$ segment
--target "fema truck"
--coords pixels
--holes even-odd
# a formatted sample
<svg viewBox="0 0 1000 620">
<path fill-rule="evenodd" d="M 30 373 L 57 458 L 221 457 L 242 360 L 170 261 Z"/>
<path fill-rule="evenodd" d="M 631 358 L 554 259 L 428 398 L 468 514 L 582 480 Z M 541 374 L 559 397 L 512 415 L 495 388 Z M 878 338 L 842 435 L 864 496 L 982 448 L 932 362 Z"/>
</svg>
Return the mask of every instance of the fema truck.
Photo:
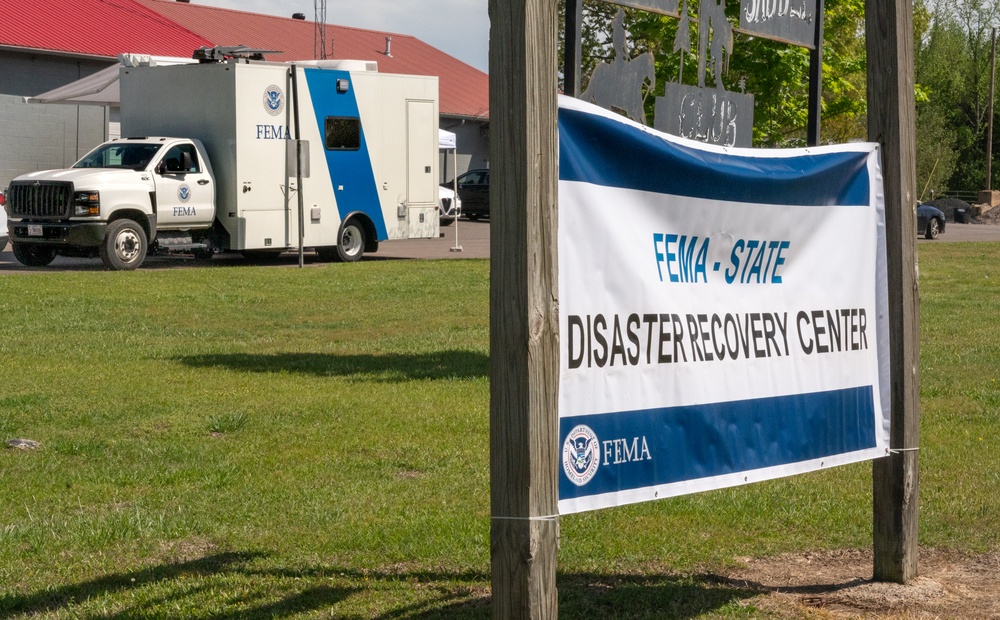
<svg viewBox="0 0 1000 620">
<path fill-rule="evenodd" d="M 196 52 L 199 64 L 123 67 L 120 71 L 122 136 L 130 136 L 99 145 L 69 169 L 42 171 L 16 177 L 6 189 L 8 228 L 15 258 L 27 266 L 46 266 L 57 256 L 100 257 L 108 270 L 127 270 L 139 267 L 149 252 L 181 252 L 203 257 L 226 250 L 260 257 L 312 247 L 323 260 L 356 261 L 384 240 L 439 237 L 438 196 L 438 82 L 436 77 L 378 73 L 376 63 L 361 61 L 256 62 L 220 48 Z"/>
</svg>

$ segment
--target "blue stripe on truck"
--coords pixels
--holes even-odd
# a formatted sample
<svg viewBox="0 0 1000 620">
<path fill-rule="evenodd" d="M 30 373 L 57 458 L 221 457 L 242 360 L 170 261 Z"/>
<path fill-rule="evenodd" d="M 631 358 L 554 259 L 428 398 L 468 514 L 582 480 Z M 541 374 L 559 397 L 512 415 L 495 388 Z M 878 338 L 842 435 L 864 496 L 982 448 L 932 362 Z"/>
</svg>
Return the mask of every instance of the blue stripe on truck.
<svg viewBox="0 0 1000 620">
<path fill-rule="evenodd" d="M 358 106 L 349 72 L 318 69 L 305 69 L 305 74 L 321 139 L 324 143 L 324 150 L 341 220 L 351 213 L 359 211 L 365 213 L 373 222 L 379 240 L 386 240 L 388 236 L 365 134 L 363 122 L 361 128 L 360 149 L 356 151 L 333 151 L 325 149 L 325 122 L 327 117 L 345 117 L 360 118 Z M 350 85 L 346 92 L 337 93 L 336 83 L 338 79 L 347 79 Z"/>
</svg>

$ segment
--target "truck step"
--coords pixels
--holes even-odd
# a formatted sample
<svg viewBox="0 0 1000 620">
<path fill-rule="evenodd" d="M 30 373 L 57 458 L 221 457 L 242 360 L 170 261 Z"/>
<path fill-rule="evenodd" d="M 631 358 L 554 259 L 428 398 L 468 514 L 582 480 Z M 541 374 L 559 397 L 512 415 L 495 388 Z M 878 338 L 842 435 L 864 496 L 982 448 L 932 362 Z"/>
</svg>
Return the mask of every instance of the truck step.
<svg viewBox="0 0 1000 620">
<path fill-rule="evenodd" d="M 195 241 L 190 234 L 162 233 L 158 235 L 156 240 L 158 249 L 162 251 L 177 252 L 204 250 L 210 250 L 212 246 L 209 242 Z"/>
</svg>

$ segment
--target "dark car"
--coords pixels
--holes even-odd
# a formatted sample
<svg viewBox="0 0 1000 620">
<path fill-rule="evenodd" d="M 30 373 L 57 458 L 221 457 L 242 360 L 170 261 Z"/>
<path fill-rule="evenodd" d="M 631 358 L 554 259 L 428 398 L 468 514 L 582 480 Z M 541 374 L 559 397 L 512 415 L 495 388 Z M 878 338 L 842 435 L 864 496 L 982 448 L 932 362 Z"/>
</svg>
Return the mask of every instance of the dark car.
<svg viewBox="0 0 1000 620">
<path fill-rule="evenodd" d="M 461 204 L 461 213 L 471 220 L 490 217 L 489 192 L 489 181 L 490 171 L 486 169 L 473 169 L 459 176 L 457 180 L 459 197 Z M 443 184 L 444 187 L 452 187 L 452 182 Z"/>
<path fill-rule="evenodd" d="M 930 239 L 935 239 L 945 231 L 945 214 L 939 209 L 930 205 L 918 203 L 917 208 L 917 228 L 918 234 L 924 234 L 925 238 Z"/>
<path fill-rule="evenodd" d="M 5 204 L 4 193 L 2 189 L 0 189 L 0 252 L 4 251 L 8 242 L 8 233 L 7 218 L 5 208 Z"/>
</svg>

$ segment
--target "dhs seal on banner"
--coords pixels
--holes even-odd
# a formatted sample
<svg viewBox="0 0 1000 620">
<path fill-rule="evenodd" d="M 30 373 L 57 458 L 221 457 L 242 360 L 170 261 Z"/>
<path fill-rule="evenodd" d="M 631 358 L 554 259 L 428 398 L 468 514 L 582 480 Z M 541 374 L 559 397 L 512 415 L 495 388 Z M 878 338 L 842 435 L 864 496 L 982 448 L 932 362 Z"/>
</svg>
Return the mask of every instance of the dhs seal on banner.
<svg viewBox="0 0 1000 620">
<path fill-rule="evenodd" d="M 570 431 L 564 443 L 563 450 L 563 465 L 566 475 L 571 482 L 578 486 L 586 485 L 596 474 L 601 461 L 600 444 L 597 436 L 590 427 L 583 425 L 578 425 Z"/>
</svg>

